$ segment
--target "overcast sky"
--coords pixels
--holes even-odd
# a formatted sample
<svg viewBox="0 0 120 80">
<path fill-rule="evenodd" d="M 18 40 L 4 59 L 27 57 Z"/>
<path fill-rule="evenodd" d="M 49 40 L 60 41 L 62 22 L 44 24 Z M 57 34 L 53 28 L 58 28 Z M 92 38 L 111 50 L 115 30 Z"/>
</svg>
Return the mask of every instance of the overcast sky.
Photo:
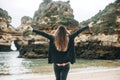
<svg viewBox="0 0 120 80">
<path fill-rule="evenodd" d="M 9 15 L 12 17 L 12 23 L 11 23 L 14 27 L 18 27 L 20 24 L 21 17 L 26 16 L 34 17 L 33 16 L 35 11 L 39 9 L 38 8 L 40 4 L 43 0 L 0 0 L 0 8 L 1 8 L 8 11 Z M 115 1 L 116 0 L 70 0 L 70 3 L 72 8 L 74 12 L 75 19 L 80 22 L 84 20 L 86 20 L 93 16 L 97 13 L 100 11 L 98 10 L 103 10 L 107 5 Z M 68 1 L 66 0 L 52 0 L 55 1 Z"/>
</svg>

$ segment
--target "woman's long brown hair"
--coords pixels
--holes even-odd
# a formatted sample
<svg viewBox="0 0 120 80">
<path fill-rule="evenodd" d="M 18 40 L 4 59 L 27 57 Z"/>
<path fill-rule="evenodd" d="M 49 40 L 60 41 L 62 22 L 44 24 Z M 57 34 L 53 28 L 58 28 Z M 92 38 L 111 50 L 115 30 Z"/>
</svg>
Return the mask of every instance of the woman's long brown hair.
<svg viewBox="0 0 120 80">
<path fill-rule="evenodd" d="M 55 45 L 57 50 L 60 51 L 67 51 L 68 47 L 69 39 L 68 35 L 69 33 L 65 27 L 61 25 L 60 28 L 59 26 L 55 33 Z"/>
</svg>

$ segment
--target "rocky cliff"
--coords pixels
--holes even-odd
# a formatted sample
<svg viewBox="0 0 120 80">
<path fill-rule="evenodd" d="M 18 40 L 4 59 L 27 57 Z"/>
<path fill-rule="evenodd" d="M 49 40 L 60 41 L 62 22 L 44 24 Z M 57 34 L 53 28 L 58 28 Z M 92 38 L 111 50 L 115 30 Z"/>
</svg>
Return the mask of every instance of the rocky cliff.
<svg viewBox="0 0 120 80">
<path fill-rule="evenodd" d="M 12 41 L 12 35 L 11 34 L 14 34 L 16 32 L 13 26 L 10 24 L 11 23 L 11 20 L 12 19 L 11 16 L 8 15 L 8 12 L 6 10 L 3 10 L 2 8 L 0 8 L 0 51 L 10 51 L 11 49 L 10 49 L 10 46 Z M 10 34 L 10 33 L 12 33 Z"/>
<path fill-rule="evenodd" d="M 77 45 L 78 44 L 76 48 L 77 50 L 77 54 L 78 56 L 83 58 L 92 59 L 96 58 L 99 59 L 120 59 L 120 53 L 119 55 L 120 51 L 119 52 L 120 48 L 120 2 L 117 0 L 115 2 L 110 4 L 107 6 L 106 7 L 103 11 L 99 11 L 99 13 L 98 13 L 94 16 L 86 21 L 81 22 L 80 25 L 85 25 L 92 21 L 95 21 L 96 23 L 94 28 L 92 29 L 90 29 L 90 31 L 92 35 L 84 33 L 79 35 L 79 37 L 75 40 L 78 40 L 77 43 L 78 41 Z"/>
<path fill-rule="evenodd" d="M 96 22 L 95 27 L 84 32 L 76 37 L 75 41 L 76 45 L 76 54 L 78 58 L 95 59 L 119 59 L 120 57 L 120 50 L 119 52 L 120 46 L 120 24 L 119 20 L 120 4 L 119 2 L 112 3 L 107 6 L 106 7 L 103 11 L 101 11 L 91 18 L 86 21 L 81 22 L 80 25 L 78 25 L 76 21 L 74 19 L 73 11 L 70 6 L 69 2 L 64 2 L 59 1 L 55 2 L 50 2 L 46 3 L 44 2 L 40 4 L 39 8 L 35 13 L 33 20 L 32 26 L 37 29 L 45 31 L 51 34 L 55 29 L 56 26 L 57 28 L 57 25 L 62 24 L 66 26 L 71 32 L 71 33 L 80 28 L 79 26 L 81 26 L 86 25 L 90 22 L 92 21 Z M 41 56 L 47 57 L 47 55 L 48 45 L 44 43 L 48 43 L 48 41 L 43 38 L 40 44 L 33 44 L 34 48 L 32 48 L 32 51 L 38 54 L 41 54 Z M 43 42 L 44 44 L 42 44 Z M 74 23 L 76 24 L 73 24 Z"/>
<path fill-rule="evenodd" d="M 74 27 L 78 26 L 78 21 L 77 21 L 74 19 L 73 10 L 70 5 L 69 2 L 56 1 L 48 0 L 44 0 L 40 5 L 38 9 L 35 13 L 33 18 L 28 17 L 30 16 L 25 16 L 21 18 L 21 24 L 18 28 L 14 28 L 11 24 L 12 18 L 8 13 L 6 10 L 0 9 L 0 51 L 11 51 L 11 45 L 14 40 L 14 42 L 17 48 L 20 52 L 20 56 L 18 57 L 37 57 L 41 56 L 44 57 L 44 53 L 47 58 L 48 41 L 48 40 L 42 37 L 30 32 L 31 31 L 27 30 L 28 26 L 32 26 L 31 25 L 36 29 L 44 30 L 50 33 L 52 33 L 57 26 L 60 24 L 66 25 L 67 26 Z M 32 42 L 34 44 L 31 44 L 31 40 Z M 52 29 L 53 31 L 51 31 Z M 39 55 L 36 55 L 37 54 Z"/>
<path fill-rule="evenodd" d="M 78 21 L 77 21 L 74 19 L 73 10 L 70 5 L 69 2 L 70 1 L 65 2 L 61 1 L 52 1 L 46 0 L 50 2 L 47 2 L 45 1 L 41 3 L 38 9 L 35 13 L 33 19 L 33 24 L 36 26 L 38 26 L 38 28 L 42 27 L 41 25 L 43 24 L 45 29 L 45 27 L 49 28 L 53 27 L 58 24 L 62 24 L 66 26 L 71 26 L 73 27 L 78 26 Z"/>
<path fill-rule="evenodd" d="M 70 31 L 71 33 L 80 28 L 81 26 L 86 25 L 90 22 L 93 21 L 95 21 L 96 22 L 95 27 L 90 29 L 83 32 L 75 38 L 76 54 L 78 58 L 95 59 L 120 59 L 120 14 L 120 2 L 118 1 L 116 1 L 107 6 L 103 11 L 99 11 L 96 15 L 86 21 L 81 22 L 80 24 L 74 19 L 73 10 L 70 6 L 69 1 L 68 2 L 56 1 L 48 0 L 44 0 L 43 3 L 41 3 L 38 9 L 35 13 L 33 18 L 31 18 L 27 16 L 22 17 L 21 20 L 21 24 L 18 29 L 15 29 L 15 30 L 12 28 L 13 31 L 10 31 L 8 26 L 8 22 L 6 18 L 2 17 L 1 22 L 1 31 L 3 32 L 0 32 L 1 36 L 1 44 L 5 44 L 2 42 L 6 41 L 3 37 L 3 36 L 5 33 L 11 35 L 11 38 L 9 38 L 8 42 L 4 42 L 7 43 L 10 41 L 9 46 L 14 39 L 16 46 L 20 53 L 20 57 L 36 58 L 43 57 L 47 57 L 48 55 L 48 46 L 49 40 L 39 35 L 34 34 L 36 33 L 31 33 L 28 29 L 27 31 L 28 26 L 32 26 L 34 29 L 38 29 L 39 30 L 44 31 L 50 34 L 53 33 L 57 26 L 61 24 L 65 25 Z M 2 27 L 3 25 L 4 27 L 4 28 Z"/>
<path fill-rule="evenodd" d="M 37 11 L 35 12 L 31 25 L 34 29 L 36 29 L 40 30 L 45 31 L 51 34 L 52 33 L 53 33 L 56 28 L 57 26 L 58 28 L 58 25 L 62 24 L 68 27 L 75 28 L 80 25 L 79 24 L 78 21 L 77 21 L 74 19 L 73 10 L 70 5 L 69 2 L 70 1 L 65 2 L 61 1 L 55 1 L 47 0 L 43 0 L 43 1 L 40 5 Z M 32 40 L 35 41 L 31 43 L 34 43 L 30 45 L 32 45 L 32 50 L 29 50 L 30 46 L 22 46 L 20 49 L 20 56 L 18 57 L 30 57 L 28 58 L 32 57 L 32 58 L 36 57 L 36 53 L 38 58 L 38 56 L 45 57 L 47 57 L 48 51 L 48 43 L 49 41 L 45 38 L 41 36 L 37 35 L 33 33 L 32 36 Z M 29 34 L 29 30 L 28 32 L 25 32 Z M 35 52 L 35 56 L 34 54 Z M 28 42 L 29 44 L 29 41 Z"/>
<path fill-rule="evenodd" d="M 29 36 L 25 37 L 23 37 L 23 33 L 26 29 L 27 31 L 28 24 L 30 23 L 31 19 L 28 18 L 30 17 L 25 18 L 27 17 L 23 17 L 21 20 L 21 26 L 20 24 L 19 28 L 15 28 L 11 25 L 12 17 L 10 16 L 9 15 L 7 11 L 2 9 L 1 7 L 0 9 L 0 51 L 11 51 L 11 45 L 13 41 L 18 41 L 19 43 L 20 44 L 27 43 L 29 39 Z"/>
</svg>

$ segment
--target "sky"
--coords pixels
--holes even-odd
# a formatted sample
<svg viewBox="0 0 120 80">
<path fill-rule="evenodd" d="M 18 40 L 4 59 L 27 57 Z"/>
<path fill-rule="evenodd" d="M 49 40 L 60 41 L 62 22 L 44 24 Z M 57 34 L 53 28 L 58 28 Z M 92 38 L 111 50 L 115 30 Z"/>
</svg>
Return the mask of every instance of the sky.
<svg viewBox="0 0 120 80">
<path fill-rule="evenodd" d="M 11 23 L 14 27 L 18 27 L 21 23 L 21 17 L 26 16 L 34 17 L 33 16 L 35 11 L 38 10 L 40 3 L 44 0 L 0 0 L 0 8 L 4 9 L 4 10 L 8 11 L 8 13 L 12 18 L 12 23 Z M 78 21 L 80 22 L 86 20 L 90 18 L 99 12 L 99 10 L 103 10 L 107 5 L 115 1 L 116 0 L 70 0 L 70 4 L 73 10 L 74 18 Z M 67 0 L 51 0 L 54 1 L 69 1 Z"/>
</svg>

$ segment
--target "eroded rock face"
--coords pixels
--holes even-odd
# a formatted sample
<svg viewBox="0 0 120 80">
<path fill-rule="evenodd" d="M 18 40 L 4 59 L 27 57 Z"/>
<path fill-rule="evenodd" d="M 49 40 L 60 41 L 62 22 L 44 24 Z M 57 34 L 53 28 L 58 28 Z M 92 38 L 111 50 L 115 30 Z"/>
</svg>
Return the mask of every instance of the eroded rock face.
<svg viewBox="0 0 120 80">
<path fill-rule="evenodd" d="M 14 33 L 15 29 L 10 25 L 11 19 L 11 18 L 8 14 L 6 10 L 3 10 L 1 7 L 0 9 L 0 51 L 10 51 L 11 50 L 10 47 L 12 40 L 13 39 L 11 33 L 10 35 L 10 31 L 12 33 Z"/>
<path fill-rule="evenodd" d="M 98 33 L 100 34 L 95 35 L 94 30 L 92 33 L 91 30 L 86 31 L 82 33 L 76 37 L 75 42 L 76 45 L 75 46 L 77 58 L 94 59 L 119 59 L 120 57 L 119 52 L 120 54 L 119 48 L 120 50 L 120 43 L 119 38 L 120 38 L 118 33 L 119 31 L 119 29 L 116 29 L 117 33 L 111 35 L 107 35 L 103 33 Z M 69 16 L 73 13 L 71 8 L 67 8 L 67 7 L 63 5 L 66 4 L 69 6 L 70 6 L 66 1 L 64 4 L 60 4 L 64 2 L 59 1 L 61 2 L 57 1 L 59 2 L 51 2 L 46 4 L 42 3 L 39 8 L 35 13 L 33 20 L 33 24 L 32 24 L 35 29 L 39 29 L 46 32 L 52 34 L 50 33 L 54 32 L 54 28 L 48 28 L 51 26 L 56 25 L 54 24 L 59 23 L 60 19 L 65 19 L 62 16 L 64 14 L 66 14 L 64 15 L 69 17 L 68 18 L 72 18 L 72 20 L 74 16 Z M 44 58 L 48 56 L 48 43 L 49 41 L 45 38 L 39 35 L 32 35 L 32 37 L 34 40 L 35 41 L 31 44 L 27 45 L 22 46 L 20 50 L 20 55 L 19 57 L 35 58 L 36 55 L 36 58 L 40 57 Z M 78 27 L 71 28 L 68 27 L 70 31 L 70 32 L 74 32 L 76 28 L 77 31 Z M 101 23 L 105 20 L 100 20 L 96 23 Z M 27 44 L 29 43 L 30 40 L 27 40 L 28 42 Z M 61 15 L 60 12 L 64 13 Z M 23 27 L 26 26 L 21 24 Z M 119 21 L 119 19 L 115 20 L 118 21 Z M 68 17 L 66 17 L 65 20 L 67 20 L 66 18 Z M 74 24 L 74 21 L 70 21 L 73 22 Z M 69 22 L 64 22 L 67 23 Z M 45 28 L 40 28 L 43 27 Z M 46 6 L 48 7 L 45 7 Z M 64 8 L 61 8 L 62 7 Z M 103 16 L 102 17 L 103 19 Z M 30 47 L 31 46 L 33 47 Z"/>
<path fill-rule="evenodd" d="M 88 23 L 91 20 L 98 22 L 97 23 L 94 28 L 95 29 L 91 29 L 90 32 L 92 34 L 87 33 L 81 34 L 76 38 L 76 47 L 77 57 L 81 58 L 92 59 L 120 59 L 120 53 L 119 55 L 120 51 L 119 52 L 120 48 L 120 24 L 119 20 L 120 12 L 120 2 L 118 1 L 114 2 L 116 3 L 112 3 L 106 7 L 103 11 L 101 11 L 96 15 L 84 22 L 82 23 L 84 24 Z"/>
<path fill-rule="evenodd" d="M 120 51 L 119 51 L 120 49 L 120 45 L 119 38 L 120 38 L 118 34 L 108 35 L 103 34 L 95 35 L 94 36 L 89 34 L 85 35 L 87 34 L 81 34 L 77 37 L 76 38 L 75 40 L 76 44 L 76 49 L 75 47 L 76 51 L 76 54 L 78 58 L 93 59 L 120 59 L 120 53 L 119 55 Z"/>
<path fill-rule="evenodd" d="M 58 26 L 60 24 L 61 24 L 69 26 L 78 26 L 78 22 L 74 19 L 73 10 L 70 5 L 69 2 L 55 1 L 50 1 L 48 2 L 44 1 L 44 2 L 40 4 L 39 9 L 35 12 L 32 22 L 32 24 L 28 24 L 27 22 L 31 22 L 31 19 L 27 17 L 26 16 L 26 20 L 24 16 L 21 20 L 21 24 L 18 29 L 21 31 L 23 30 L 23 33 L 27 28 L 27 27 L 31 25 L 33 27 L 36 29 L 42 29 L 40 30 L 45 31 L 51 34 L 52 33 L 55 31 L 50 27 L 55 27 L 56 24 Z M 23 57 L 27 55 L 29 56 L 29 53 L 27 52 L 33 52 L 31 53 L 36 52 L 34 53 L 39 55 L 37 56 L 43 57 L 47 57 L 47 55 L 43 55 L 44 54 L 48 54 L 48 42 L 50 41 L 45 38 L 39 35 L 35 35 L 34 33 L 28 37 L 28 36 L 24 38 L 23 42 L 22 42 L 18 40 L 16 41 L 16 45 L 18 46 L 20 52 L 20 57 Z M 29 45 L 30 45 L 29 43 L 30 39 L 34 39 L 34 41 L 30 50 L 32 51 L 29 51 L 28 46 L 30 49 Z M 27 45 L 21 45 L 21 48 L 19 48 L 20 47 L 20 43 L 25 44 Z M 42 53 L 43 56 L 41 56 Z M 43 30 L 44 29 L 46 30 Z"/>
<path fill-rule="evenodd" d="M 23 36 L 24 32 L 27 31 L 29 25 L 35 28 L 36 29 L 44 31 L 51 34 L 52 33 L 54 33 L 55 29 L 56 28 L 48 28 L 51 27 L 56 27 L 60 24 L 68 25 L 67 26 L 67 28 L 70 28 L 69 29 L 71 33 L 75 31 L 75 29 L 77 30 L 80 28 L 76 27 L 70 27 L 68 26 L 78 26 L 78 25 L 74 19 L 73 11 L 70 6 L 69 2 L 64 2 L 58 1 L 56 2 L 51 2 L 45 3 L 43 2 L 40 6 L 38 10 L 36 11 L 34 16 L 33 19 L 27 16 L 22 17 L 20 26 L 16 29 L 13 28 L 11 24 L 10 26 L 11 19 L 10 16 L 8 20 L 5 15 L 0 18 L 0 46 L 2 43 L 3 45 L 1 46 L 0 47 L 0 51 L 5 49 L 10 50 L 10 46 L 12 41 L 15 41 L 15 44 L 20 53 L 19 57 L 28 58 L 44 58 L 48 57 L 48 46 L 49 40 L 39 35 L 37 35 L 28 31 L 28 34 L 30 35 Z M 116 16 L 117 29 L 116 27 L 114 34 L 110 34 L 98 33 L 99 34 L 95 35 L 94 31 L 90 30 L 85 31 L 79 35 L 75 38 L 75 46 L 77 58 L 94 59 L 120 59 L 120 33 L 120 29 L 119 14 L 114 16 Z M 99 20 L 98 23 L 101 23 L 105 20 Z M 7 45 L 6 49 L 4 46 L 6 43 Z M 56 24 L 57 22 L 57 26 L 55 26 Z M 119 10 L 120 10 L 120 9 L 116 9 Z M 43 27 L 45 28 L 42 28 Z"/>
<path fill-rule="evenodd" d="M 47 25 L 51 25 L 48 27 L 52 27 L 56 24 L 62 24 L 68 26 L 78 26 L 78 21 L 77 21 L 74 19 L 73 10 L 70 5 L 69 2 L 57 1 L 51 1 L 53 2 L 46 3 L 44 2 L 40 4 L 39 8 L 35 13 L 33 18 L 33 22 L 37 25 L 43 24 Z"/>
<path fill-rule="evenodd" d="M 27 16 L 25 16 L 21 18 L 21 23 L 19 27 L 16 29 L 24 35 L 17 37 L 16 41 L 15 39 L 15 44 L 17 48 L 18 51 L 20 52 L 18 57 L 21 58 L 34 58 L 47 57 L 47 56 L 43 54 L 45 53 L 46 54 L 45 48 L 47 51 L 46 47 L 47 48 L 49 47 L 44 45 L 48 44 L 48 40 L 45 38 L 39 35 L 37 35 L 28 30 L 28 27 L 31 26 L 32 20 L 33 19 Z"/>
<path fill-rule="evenodd" d="M 10 49 L 12 41 L 16 41 L 15 40 L 23 42 L 22 41 L 25 43 L 24 39 L 27 39 L 23 37 L 23 33 L 27 28 L 28 25 L 26 25 L 31 21 L 29 20 L 26 21 L 27 24 L 22 24 L 23 25 L 18 28 L 17 29 L 12 26 L 11 24 L 12 18 L 8 15 L 7 11 L 4 10 L 0 8 L 0 51 L 11 51 L 11 47 Z M 25 23 L 25 21 L 22 22 Z M 28 38 L 29 40 L 29 35 Z"/>
</svg>

